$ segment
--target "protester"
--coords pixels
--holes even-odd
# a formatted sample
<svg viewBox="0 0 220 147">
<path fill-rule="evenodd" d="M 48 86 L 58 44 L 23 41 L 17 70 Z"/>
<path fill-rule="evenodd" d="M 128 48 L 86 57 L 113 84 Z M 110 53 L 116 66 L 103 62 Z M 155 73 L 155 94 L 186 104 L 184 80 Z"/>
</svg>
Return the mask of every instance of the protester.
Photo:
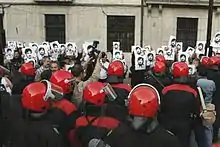
<svg viewBox="0 0 220 147">
<path fill-rule="evenodd" d="M 44 56 L 42 60 L 43 64 L 38 70 L 37 68 L 35 79 L 35 81 L 39 81 L 42 79 L 40 77 L 43 71 L 48 70 L 50 65 L 50 58 L 45 56 L 45 58 Z"/>
</svg>

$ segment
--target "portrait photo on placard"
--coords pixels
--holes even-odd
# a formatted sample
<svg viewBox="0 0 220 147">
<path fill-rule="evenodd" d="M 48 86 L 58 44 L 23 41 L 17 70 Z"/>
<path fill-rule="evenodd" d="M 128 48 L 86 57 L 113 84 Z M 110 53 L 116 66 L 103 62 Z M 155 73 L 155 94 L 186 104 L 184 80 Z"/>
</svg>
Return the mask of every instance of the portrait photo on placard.
<svg viewBox="0 0 220 147">
<path fill-rule="evenodd" d="M 169 47 L 174 48 L 176 47 L 176 37 L 174 36 L 170 36 L 169 42 L 168 45 Z"/>
<path fill-rule="evenodd" d="M 141 55 L 142 51 L 142 48 L 139 46 L 135 46 L 134 50 L 134 54 Z"/>
<path fill-rule="evenodd" d="M 165 55 L 164 56 L 166 60 L 168 60 L 173 61 L 175 58 L 174 48 L 170 48 L 172 47 L 168 48 L 169 49 L 165 51 Z"/>
<path fill-rule="evenodd" d="M 195 52 L 195 49 L 192 47 L 188 47 L 186 51 L 186 52 L 190 58 Z"/>
<path fill-rule="evenodd" d="M 196 66 L 192 64 L 190 64 L 189 66 L 188 64 L 189 71 L 189 75 L 193 75 L 196 71 Z"/>
<path fill-rule="evenodd" d="M 113 42 L 113 50 L 120 50 L 120 42 Z"/>
<path fill-rule="evenodd" d="M 33 51 L 30 47 L 26 47 L 28 48 L 23 48 L 22 50 L 24 57 L 25 60 L 29 60 L 34 58 L 35 57 L 35 53 Z"/>
<path fill-rule="evenodd" d="M 83 45 L 83 52 L 84 54 L 88 54 L 88 46 L 93 46 L 93 42 L 85 42 Z"/>
<path fill-rule="evenodd" d="M 217 32 L 214 37 L 213 42 L 213 47 L 220 47 L 220 32 Z"/>
<path fill-rule="evenodd" d="M 9 60 L 13 59 L 14 55 L 14 49 L 9 48 L 5 48 L 5 57 L 8 61 Z"/>
<path fill-rule="evenodd" d="M 22 42 L 17 42 L 16 44 L 18 49 L 19 47 L 20 49 L 24 47 L 24 43 Z"/>
<path fill-rule="evenodd" d="M 135 70 L 145 70 L 146 68 L 146 57 L 144 56 L 140 56 L 142 55 L 135 54 Z"/>
<path fill-rule="evenodd" d="M 196 46 L 196 54 L 205 54 L 205 43 L 207 42 L 203 41 L 197 41 Z"/>
<path fill-rule="evenodd" d="M 122 60 L 123 55 L 122 51 L 118 50 L 113 50 L 113 60 Z"/>
<path fill-rule="evenodd" d="M 7 48 L 16 49 L 17 43 L 16 45 L 16 41 L 8 41 L 7 44 Z"/>
<path fill-rule="evenodd" d="M 180 52 L 178 55 L 178 60 L 179 62 L 183 62 L 188 63 L 188 59 L 189 57 L 187 53 L 185 52 Z"/>
<path fill-rule="evenodd" d="M 154 62 L 156 54 L 155 51 L 150 51 L 152 52 L 148 52 L 147 57 L 147 62 Z"/>
<path fill-rule="evenodd" d="M 59 54 L 64 54 L 64 53 L 66 49 L 66 45 L 64 44 L 60 44 L 60 47 Z"/>
<path fill-rule="evenodd" d="M 43 60 L 41 59 L 45 56 L 48 56 L 48 50 L 46 46 L 44 45 L 40 45 L 38 46 L 38 50 L 37 57 L 38 55 L 38 60 Z"/>
<path fill-rule="evenodd" d="M 152 50 L 150 45 L 146 45 L 148 46 L 144 46 L 144 49 L 148 51 L 149 52 L 153 51 Z"/>
<path fill-rule="evenodd" d="M 158 48 L 157 51 L 157 55 L 164 55 L 164 49 L 162 48 Z"/>
<path fill-rule="evenodd" d="M 36 54 L 38 50 L 38 44 L 36 43 L 29 43 L 29 47 L 33 50 L 31 51 L 34 51 Z"/>
<path fill-rule="evenodd" d="M 71 42 L 67 42 L 69 43 L 66 43 L 66 51 L 65 51 L 67 56 L 70 56 L 75 55 L 76 51 L 77 51 L 76 48 L 76 44 Z"/>
<path fill-rule="evenodd" d="M 183 43 L 181 42 L 177 42 L 176 44 L 176 48 L 177 52 L 183 52 Z"/>
<path fill-rule="evenodd" d="M 57 41 L 52 42 L 50 43 L 51 49 L 51 53 L 54 54 L 58 54 L 59 50 L 59 42 Z"/>
</svg>

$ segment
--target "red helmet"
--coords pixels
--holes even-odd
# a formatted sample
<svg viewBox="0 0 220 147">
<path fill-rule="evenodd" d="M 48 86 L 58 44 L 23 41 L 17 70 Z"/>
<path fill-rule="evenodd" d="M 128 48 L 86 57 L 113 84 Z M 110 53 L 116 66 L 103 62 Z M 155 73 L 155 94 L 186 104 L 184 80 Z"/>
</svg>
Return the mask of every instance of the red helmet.
<svg viewBox="0 0 220 147">
<path fill-rule="evenodd" d="M 35 72 L 36 70 L 33 64 L 34 63 L 29 62 L 28 63 L 24 63 L 20 68 L 20 72 L 24 75 L 35 76 Z"/>
<path fill-rule="evenodd" d="M 160 101 L 160 97 L 158 91 L 152 85 L 146 84 L 139 84 L 132 89 L 128 97 L 129 99 L 128 107 L 129 113 L 130 115 L 142 117 L 153 118 L 156 116 L 159 107 Z"/>
<path fill-rule="evenodd" d="M 209 65 L 209 57 L 204 56 L 200 59 L 202 60 L 200 61 L 202 65 L 207 66 Z"/>
<path fill-rule="evenodd" d="M 213 56 L 209 58 L 208 62 L 210 66 L 217 65 L 219 65 L 220 63 L 220 58 L 216 56 Z"/>
<path fill-rule="evenodd" d="M 60 70 L 55 72 L 54 72 L 51 77 L 50 80 L 52 83 L 57 85 L 61 87 L 62 87 L 64 93 L 66 94 L 71 92 L 71 87 L 72 89 L 71 84 L 72 83 L 67 80 L 73 79 L 73 76 L 70 72 L 66 71 Z"/>
<path fill-rule="evenodd" d="M 97 82 L 94 82 L 90 83 L 84 88 L 83 93 L 83 97 L 84 101 L 91 103 L 97 106 L 102 106 L 104 103 L 106 94 L 105 96 L 105 92 L 104 94 L 103 89 L 105 85 L 103 83 Z"/>
<path fill-rule="evenodd" d="M 166 61 L 164 56 L 162 55 L 156 55 L 156 61 L 159 61 L 165 63 L 165 61 Z"/>
<path fill-rule="evenodd" d="M 158 61 L 156 61 L 156 62 L 153 69 L 155 73 L 161 73 L 165 72 L 166 68 L 166 67 L 165 63 Z"/>
<path fill-rule="evenodd" d="M 185 77 L 189 75 L 189 70 L 188 65 L 184 62 L 175 62 L 174 64 L 173 62 L 172 69 L 172 75 L 174 78 Z"/>
<path fill-rule="evenodd" d="M 108 67 L 108 76 L 125 77 L 124 76 L 124 66 L 122 62 L 120 61 L 114 61 L 110 63 Z"/>
<path fill-rule="evenodd" d="M 40 82 L 34 82 L 36 83 L 32 83 L 25 87 L 25 89 L 23 91 L 21 100 L 24 108 L 35 112 L 43 112 L 49 109 L 50 107 L 50 102 L 46 99 L 45 98 L 46 92 L 47 94 L 47 89 L 46 85 Z"/>
</svg>

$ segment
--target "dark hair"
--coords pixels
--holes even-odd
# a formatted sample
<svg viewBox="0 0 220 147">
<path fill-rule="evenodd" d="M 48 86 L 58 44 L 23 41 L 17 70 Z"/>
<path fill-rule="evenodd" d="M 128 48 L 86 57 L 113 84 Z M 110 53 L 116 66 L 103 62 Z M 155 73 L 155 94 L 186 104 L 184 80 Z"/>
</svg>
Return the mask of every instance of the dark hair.
<svg viewBox="0 0 220 147">
<path fill-rule="evenodd" d="M 57 46 L 58 48 L 58 45 L 54 43 L 53 46 L 53 47 Z"/>
<path fill-rule="evenodd" d="M 150 52 L 147 56 L 149 57 L 150 56 L 154 57 L 155 56 L 151 53 Z"/>
<path fill-rule="evenodd" d="M 103 58 L 108 55 L 104 52 L 100 53 L 102 54 L 101 57 Z"/>
<path fill-rule="evenodd" d="M 27 52 L 31 52 L 32 54 L 32 50 L 28 48 L 28 49 L 25 50 L 25 54 L 27 54 Z"/>
<path fill-rule="evenodd" d="M 177 40 L 175 39 L 174 37 L 171 41 L 172 42 Z"/>
<path fill-rule="evenodd" d="M 183 54 L 179 56 L 181 57 L 179 58 L 184 57 L 186 58 L 186 55 Z"/>
<path fill-rule="evenodd" d="M 61 45 L 60 47 L 65 47 L 65 45 Z"/>
<path fill-rule="evenodd" d="M 199 66 L 197 68 L 198 74 L 201 76 L 207 76 L 207 70 L 205 66 L 201 64 L 199 64 Z"/>
<path fill-rule="evenodd" d="M 117 54 L 120 54 L 120 52 L 115 52 L 115 56 Z"/>
<path fill-rule="evenodd" d="M 71 72 L 75 77 L 79 77 L 81 73 L 83 73 L 84 70 L 81 64 L 76 64 L 76 66 L 75 64 L 71 70 Z"/>
<path fill-rule="evenodd" d="M 46 50 L 42 47 L 38 49 L 40 50 L 38 51 L 44 50 L 44 51 Z"/>
<path fill-rule="evenodd" d="M 139 57 L 138 60 L 144 60 L 143 57 Z"/>
<path fill-rule="evenodd" d="M 73 46 L 72 47 L 74 46 L 72 44 L 68 44 L 67 47 Z"/>
<path fill-rule="evenodd" d="M 199 43 L 198 46 L 203 46 L 203 44 L 201 43 Z"/>
<path fill-rule="evenodd" d="M 6 50 L 8 51 L 6 52 L 12 51 L 10 48 Z"/>
<path fill-rule="evenodd" d="M 163 50 L 159 50 L 158 53 L 162 52 L 163 53 L 165 52 Z"/>
<path fill-rule="evenodd" d="M 90 45 L 86 48 L 88 49 L 93 48 L 93 47 L 94 46 Z"/>
</svg>

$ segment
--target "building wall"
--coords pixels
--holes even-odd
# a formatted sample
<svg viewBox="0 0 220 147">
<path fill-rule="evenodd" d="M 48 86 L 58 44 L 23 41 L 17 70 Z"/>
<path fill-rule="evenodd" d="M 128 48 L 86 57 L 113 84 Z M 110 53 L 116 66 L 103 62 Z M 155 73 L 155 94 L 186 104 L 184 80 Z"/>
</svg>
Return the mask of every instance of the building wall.
<svg viewBox="0 0 220 147">
<path fill-rule="evenodd" d="M 44 14 L 66 14 L 66 41 L 75 41 L 79 47 L 86 41 L 91 41 L 95 39 L 100 41 L 100 48 L 106 51 L 107 45 L 107 15 L 126 15 L 135 16 L 135 44 L 140 44 L 140 30 L 141 12 L 140 7 L 135 6 L 135 4 L 139 5 L 139 0 L 130 0 L 129 2 L 125 0 L 109 0 L 108 3 L 121 4 L 128 4 L 128 6 L 102 6 L 104 7 L 91 5 L 85 6 L 57 6 L 33 5 L 21 4 L 13 5 L 9 8 L 6 9 L 4 20 L 4 26 L 6 30 L 6 36 L 7 40 L 15 40 L 29 42 L 35 41 L 40 43 L 45 40 Z M 205 40 L 206 36 L 207 18 L 208 12 L 206 9 L 178 8 L 163 8 L 161 13 L 159 12 L 158 6 L 152 8 L 150 13 L 147 7 L 145 7 L 144 20 L 144 45 L 150 45 L 155 49 L 163 45 L 167 45 L 170 35 L 176 35 L 176 31 L 177 17 L 188 17 L 199 18 L 198 27 L 198 40 Z M 212 34 L 216 33 L 219 29 L 219 16 L 214 13 L 213 16 L 213 29 Z M 76 3 L 80 1 L 80 3 L 99 3 L 104 0 L 76 0 Z M 20 0 L 20 2 L 29 3 L 34 2 L 31 0 Z M 126 53 L 127 62 L 130 63 L 130 57 L 129 53 Z M 0 0 L 1 3 L 4 0 Z M 16 3 L 16 0 L 12 1 Z"/>
</svg>

